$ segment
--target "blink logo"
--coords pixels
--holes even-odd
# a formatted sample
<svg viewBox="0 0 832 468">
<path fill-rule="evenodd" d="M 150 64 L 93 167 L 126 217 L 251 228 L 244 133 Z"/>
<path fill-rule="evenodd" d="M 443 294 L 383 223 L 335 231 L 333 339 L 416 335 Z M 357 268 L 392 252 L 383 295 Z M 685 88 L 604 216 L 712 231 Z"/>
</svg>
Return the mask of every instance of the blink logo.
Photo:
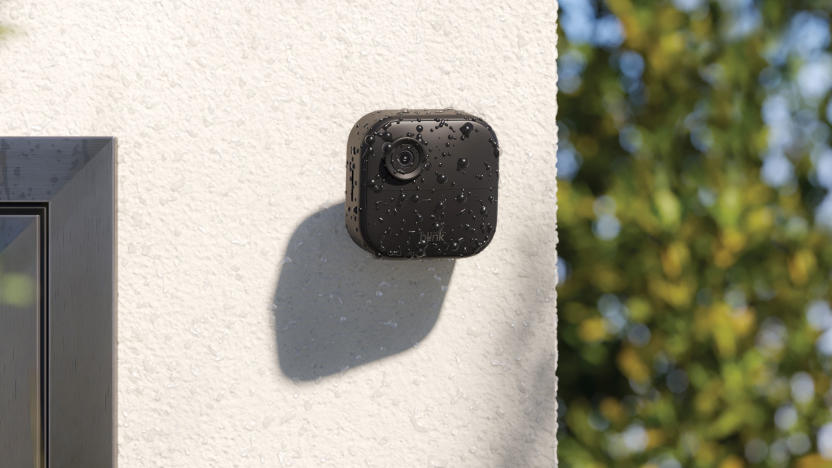
<svg viewBox="0 0 832 468">
<path fill-rule="evenodd" d="M 444 234 L 441 229 L 439 231 L 433 232 L 421 232 L 419 237 L 420 241 L 425 243 L 430 242 L 437 242 L 444 241 Z"/>
</svg>

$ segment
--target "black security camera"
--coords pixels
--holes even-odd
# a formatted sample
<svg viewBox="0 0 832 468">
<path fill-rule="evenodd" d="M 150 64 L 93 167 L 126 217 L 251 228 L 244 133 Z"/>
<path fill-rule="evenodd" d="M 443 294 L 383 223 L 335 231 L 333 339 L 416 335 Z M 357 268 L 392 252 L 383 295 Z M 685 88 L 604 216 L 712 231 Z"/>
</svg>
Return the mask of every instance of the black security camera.
<svg viewBox="0 0 832 468">
<path fill-rule="evenodd" d="M 491 240 L 496 229 L 497 211 L 499 146 L 493 129 L 483 119 L 455 110 L 387 110 L 368 113 L 356 123 L 349 136 L 347 147 L 346 200 L 346 226 L 353 240 L 364 249 L 382 257 L 461 257 L 473 255 L 483 250 Z"/>
</svg>

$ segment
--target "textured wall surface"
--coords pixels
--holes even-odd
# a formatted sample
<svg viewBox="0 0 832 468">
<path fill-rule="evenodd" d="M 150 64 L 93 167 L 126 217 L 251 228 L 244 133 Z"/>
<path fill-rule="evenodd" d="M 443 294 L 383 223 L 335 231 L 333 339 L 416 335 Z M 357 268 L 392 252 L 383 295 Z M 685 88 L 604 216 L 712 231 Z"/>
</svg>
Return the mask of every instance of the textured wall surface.
<svg viewBox="0 0 832 468">
<path fill-rule="evenodd" d="M 555 286 L 556 2 L 452 1 L 328 2 L 307 0 L 251 1 L 156 1 L 0 0 L 0 23 L 14 30 L 0 41 L 0 133 L 11 135 L 116 135 L 119 141 L 118 459 L 121 467 L 271 466 L 284 467 L 552 466 L 555 462 Z M 501 141 L 500 213 L 495 240 L 481 255 L 464 260 L 378 261 L 354 246 L 342 227 L 345 139 L 352 124 L 368 110 L 398 107 L 454 107 L 480 115 L 493 125 Z"/>
</svg>

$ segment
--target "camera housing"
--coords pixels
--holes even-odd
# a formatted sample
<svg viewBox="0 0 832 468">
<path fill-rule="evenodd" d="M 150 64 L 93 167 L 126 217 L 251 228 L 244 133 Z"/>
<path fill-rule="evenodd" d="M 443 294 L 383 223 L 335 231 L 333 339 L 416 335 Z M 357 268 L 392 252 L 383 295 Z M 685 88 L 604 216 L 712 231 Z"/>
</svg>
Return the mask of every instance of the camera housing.
<svg viewBox="0 0 832 468">
<path fill-rule="evenodd" d="M 497 221 L 499 162 L 499 145 L 492 127 L 480 118 L 455 110 L 403 110 L 376 110 L 359 119 L 350 133 L 347 145 L 346 178 L 346 227 L 353 240 L 361 247 L 381 257 L 407 258 L 428 257 L 466 257 L 482 251 L 490 242 L 495 232 Z"/>
</svg>

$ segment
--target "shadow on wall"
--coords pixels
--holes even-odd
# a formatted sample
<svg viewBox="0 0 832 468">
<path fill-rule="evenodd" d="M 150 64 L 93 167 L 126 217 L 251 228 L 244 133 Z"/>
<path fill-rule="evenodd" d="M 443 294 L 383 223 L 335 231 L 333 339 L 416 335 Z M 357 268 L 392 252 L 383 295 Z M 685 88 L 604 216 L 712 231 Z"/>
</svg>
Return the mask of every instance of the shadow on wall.
<svg viewBox="0 0 832 468">
<path fill-rule="evenodd" d="M 275 327 L 279 365 L 285 376 L 297 380 L 310 380 L 330 375 L 407 350 L 424 338 L 437 321 L 454 266 L 453 259 L 393 260 L 378 259 L 354 244 L 345 228 L 343 202 L 314 214 L 301 223 L 292 235 L 281 265 L 274 301 Z"/>
</svg>

